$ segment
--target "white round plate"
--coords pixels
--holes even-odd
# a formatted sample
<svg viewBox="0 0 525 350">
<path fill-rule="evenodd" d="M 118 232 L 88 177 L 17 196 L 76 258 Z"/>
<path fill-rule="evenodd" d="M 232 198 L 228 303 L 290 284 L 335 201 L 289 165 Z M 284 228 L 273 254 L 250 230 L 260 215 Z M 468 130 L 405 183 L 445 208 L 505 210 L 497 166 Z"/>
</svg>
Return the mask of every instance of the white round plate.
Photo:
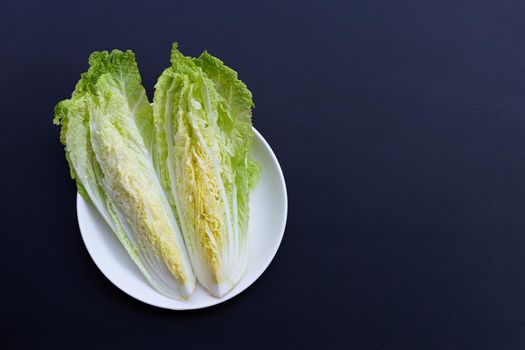
<svg viewBox="0 0 525 350">
<path fill-rule="evenodd" d="M 254 139 L 252 156 L 262 167 L 262 172 L 260 180 L 250 198 L 250 215 L 248 247 L 249 251 L 249 259 L 246 274 L 236 287 L 222 298 L 215 298 L 209 295 L 202 286 L 198 285 L 193 295 L 187 301 L 179 301 L 171 299 L 161 294 L 150 286 L 120 244 L 114 237 L 110 229 L 96 210 L 77 194 L 77 216 L 82 237 L 88 251 L 96 265 L 111 282 L 127 294 L 145 303 L 162 308 L 177 310 L 197 309 L 211 306 L 225 301 L 239 294 L 251 285 L 266 269 L 275 255 L 283 237 L 287 215 L 287 195 L 285 183 L 281 168 L 272 150 L 260 133 L 254 129 Z"/>
</svg>

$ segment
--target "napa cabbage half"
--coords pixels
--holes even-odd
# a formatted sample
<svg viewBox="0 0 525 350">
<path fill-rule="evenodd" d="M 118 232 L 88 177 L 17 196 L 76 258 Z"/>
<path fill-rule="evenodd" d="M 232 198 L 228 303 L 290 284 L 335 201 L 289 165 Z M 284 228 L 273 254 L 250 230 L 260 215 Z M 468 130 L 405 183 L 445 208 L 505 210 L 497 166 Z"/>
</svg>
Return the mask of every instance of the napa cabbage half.
<svg viewBox="0 0 525 350">
<path fill-rule="evenodd" d="M 64 145 L 72 176 L 76 181 L 79 193 L 99 211 L 131 258 L 154 288 L 165 295 L 177 299 L 185 299 L 191 295 L 195 287 L 195 279 L 180 231 L 166 195 L 160 183 L 153 161 L 156 156 L 155 138 L 152 111 L 143 87 L 133 53 L 115 50 L 111 52 L 94 52 L 89 59 L 90 67 L 77 84 L 71 98 L 60 102 L 55 109 L 55 124 L 61 124 L 61 140 Z"/>
<path fill-rule="evenodd" d="M 197 278 L 213 296 L 220 297 L 230 291 L 239 281 L 245 272 L 248 260 L 247 247 L 250 190 L 255 186 L 261 168 L 250 158 L 253 135 L 251 118 L 252 96 L 246 86 L 237 78 L 237 74 L 218 59 L 205 52 L 198 59 L 183 56 L 175 43 L 172 48 L 171 61 L 172 65 L 161 74 L 155 87 L 153 110 L 157 150 L 155 161 L 163 186 L 171 195 L 170 200 L 181 226 L 192 265 Z"/>
</svg>

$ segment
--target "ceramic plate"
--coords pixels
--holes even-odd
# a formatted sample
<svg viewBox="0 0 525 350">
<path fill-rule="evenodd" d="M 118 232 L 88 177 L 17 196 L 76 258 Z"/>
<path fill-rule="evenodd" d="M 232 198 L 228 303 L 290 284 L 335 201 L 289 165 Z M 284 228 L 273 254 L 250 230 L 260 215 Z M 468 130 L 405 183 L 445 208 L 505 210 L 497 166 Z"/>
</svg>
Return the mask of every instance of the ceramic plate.
<svg viewBox="0 0 525 350">
<path fill-rule="evenodd" d="M 262 166 L 262 174 L 260 180 L 250 198 L 250 215 L 248 248 L 249 252 L 249 259 L 246 274 L 236 287 L 222 298 L 215 298 L 209 295 L 202 286 L 198 285 L 194 294 L 187 301 L 179 301 L 171 299 L 161 294 L 151 287 L 134 264 L 118 241 L 114 238 L 109 227 L 95 209 L 90 206 L 81 196 L 77 194 L 77 214 L 81 235 L 88 251 L 96 265 L 109 280 L 128 295 L 145 303 L 167 309 L 180 310 L 204 308 L 223 302 L 239 294 L 251 285 L 266 269 L 276 254 L 283 236 L 287 215 L 287 195 L 285 183 L 281 168 L 272 150 L 261 134 L 254 129 L 254 142 L 251 156 Z"/>
</svg>

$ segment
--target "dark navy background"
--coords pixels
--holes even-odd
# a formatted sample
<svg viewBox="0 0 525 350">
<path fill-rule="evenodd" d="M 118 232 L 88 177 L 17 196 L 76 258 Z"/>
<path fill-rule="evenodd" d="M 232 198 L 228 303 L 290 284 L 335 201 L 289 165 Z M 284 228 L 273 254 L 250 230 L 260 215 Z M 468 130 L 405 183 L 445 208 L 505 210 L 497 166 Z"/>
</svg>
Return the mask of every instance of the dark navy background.
<svg viewBox="0 0 525 350">
<path fill-rule="evenodd" d="M 0 349 L 38 348 L 45 345 L 60 348 L 191 348 L 195 346 L 235 349 L 313 348 L 320 349 L 525 349 L 525 4 L 521 1 L 324 1 L 262 2 L 258 5 L 243 1 L 163 1 L 4 1 L 0 2 L 0 123 L 1 176 Z M 269 141 L 281 162 L 288 186 L 289 216 L 283 244 L 267 272 L 243 294 L 219 306 L 194 312 L 172 312 L 151 307 L 130 298 L 106 280 L 92 261 L 82 243 L 76 220 L 75 191 L 58 138 L 59 129 L 51 124 L 54 103 L 69 96 L 92 51 L 113 48 L 132 49 L 137 56 L 144 83 L 151 98 L 156 77 L 168 65 L 171 42 L 178 41 L 184 54 L 197 55 L 206 48 L 236 70 L 255 95 L 254 125 Z"/>
</svg>

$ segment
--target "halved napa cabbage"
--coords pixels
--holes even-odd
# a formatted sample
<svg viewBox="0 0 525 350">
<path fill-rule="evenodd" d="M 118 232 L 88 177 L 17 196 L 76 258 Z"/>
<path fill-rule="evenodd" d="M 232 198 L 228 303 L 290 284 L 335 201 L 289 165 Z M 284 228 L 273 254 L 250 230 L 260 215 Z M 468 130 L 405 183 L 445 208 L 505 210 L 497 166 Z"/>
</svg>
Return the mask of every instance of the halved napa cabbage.
<svg viewBox="0 0 525 350">
<path fill-rule="evenodd" d="M 239 281 L 245 272 L 247 264 L 247 242 L 250 190 L 254 187 L 261 169 L 250 157 L 253 135 L 251 119 L 252 97 L 245 85 L 237 78 L 237 74 L 218 59 L 205 52 L 198 58 L 184 57 L 174 43 L 171 58 L 172 66 L 162 73 L 155 87 L 153 110 L 157 151 L 155 161 L 163 187 L 171 194 L 170 201 L 174 208 L 182 230 L 191 262 L 197 278 L 213 296 L 220 297 L 230 291 Z"/>
<path fill-rule="evenodd" d="M 83 197 L 94 205 L 108 224 L 129 255 L 153 287 L 165 295 L 177 299 L 187 299 L 195 289 L 195 279 L 180 231 L 166 195 L 159 181 L 153 161 L 156 156 L 155 138 L 151 107 L 145 94 L 133 53 L 115 50 L 111 52 L 94 52 L 89 59 L 90 68 L 81 77 L 70 99 L 62 101 L 56 106 L 54 123 L 62 124 L 61 140 L 64 145 L 72 176 L 76 181 L 78 190 Z"/>
</svg>

